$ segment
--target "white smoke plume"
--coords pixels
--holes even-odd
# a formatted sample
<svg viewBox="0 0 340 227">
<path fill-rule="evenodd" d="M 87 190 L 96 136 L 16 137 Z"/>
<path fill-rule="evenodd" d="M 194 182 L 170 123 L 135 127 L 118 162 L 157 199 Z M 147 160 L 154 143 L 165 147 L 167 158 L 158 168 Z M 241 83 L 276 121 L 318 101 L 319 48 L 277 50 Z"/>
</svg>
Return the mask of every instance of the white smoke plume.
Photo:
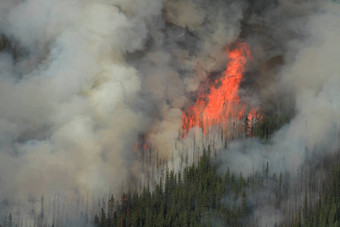
<svg viewBox="0 0 340 227">
<path fill-rule="evenodd" d="M 89 193 L 102 193 L 117 189 L 128 175 L 134 165 L 133 148 L 138 133 L 144 126 L 145 113 L 139 112 L 133 109 L 133 103 L 137 100 L 142 84 L 139 72 L 124 61 L 124 53 L 143 49 L 149 32 L 147 26 L 148 21 L 156 19 L 160 16 L 162 3 L 158 1 L 91 1 L 51 1 L 32 0 L 28 1 L 6 1 L 0 7 L 1 11 L 0 30 L 9 39 L 17 44 L 16 48 L 21 51 L 20 56 L 15 60 L 8 51 L 1 52 L 0 94 L 0 199 L 14 202 L 25 201 L 29 198 L 39 199 L 43 193 L 60 194 L 66 198 L 73 197 L 75 190 L 80 194 Z"/>
<path fill-rule="evenodd" d="M 113 192 L 118 194 L 123 182 L 140 175 L 142 165 L 134 148 L 140 135 L 148 134 L 148 141 L 159 158 L 167 160 L 175 153 L 175 160 L 182 161 L 184 148 L 196 150 L 190 146 L 203 137 L 199 129 L 193 129 L 178 153 L 174 152 L 180 127 L 183 108 L 192 101 L 192 95 L 211 72 L 223 71 L 226 63 L 225 46 L 240 38 L 249 43 L 257 63 L 250 66 L 251 70 L 278 55 L 284 59 L 284 65 L 270 70 L 263 66 L 258 78 L 252 78 L 258 85 L 255 97 L 250 102 L 263 104 L 272 97 L 285 99 L 282 94 L 288 94 L 296 100 L 294 120 L 273 136 L 271 145 L 265 145 L 253 140 L 233 144 L 228 151 L 223 153 L 224 164 L 236 172 L 241 165 L 246 171 L 254 167 L 262 167 L 264 161 L 268 161 L 279 170 L 292 169 L 304 162 L 306 148 L 310 150 L 336 147 L 332 132 L 337 129 L 340 110 L 339 79 L 339 47 L 338 43 L 339 5 L 334 2 L 308 2 L 298 3 L 283 0 L 266 5 L 267 1 L 255 1 L 153 0 L 78 0 L 74 1 L 14 0 L 3 0 L 0 5 L 0 117 L 0 199 L 6 207 L 13 203 L 30 201 L 36 206 L 41 194 L 60 195 L 64 198 L 73 198 L 75 194 L 87 197 Z"/>
<path fill-rule="evenodd" d="M 26 204 L 29 200 L 31 208 L 39 209 L 39 197 L 44 193 L 46 202 L 57 195 L 66 200 L 78 196 L 89 198 L 93 195 L 119 192 L 124 181 L 128 181 L 131 176 L 138 177 L 141 165 L 134 148 L 140 134 L 149 133 L 148 141 L 158 153 L 160 158 L 167 159 L 175 144 L 181 124 L 182 108 L 188 101 L 187 94 L 196 90 L 201 80 L 205 79 L 210 71 L 218 69 L 227 61 L 224 52 L 226 44 L 238 36 L 244 3 L 217 1 L 214 5 L 203 1 L 113 0 L 94 1 L 90 0 L 66 1 L 21 0 L 11 1 L 4 0 L 0 6 L 0 31 L 1 35 L 0 72 L 0 198 L 5 216 L 14 204 Z"/>
<path fill-rule="evenodd" d="M 260 168 L 264 162 L 268 161 L 272 162 L 272 166 L 279 171 L 293 170 L 299 167 L 305 161 L 307 153 L 314 153 L 322 155 L 325 152 L 334 152 L 338 149 L 338 145 L 340 108 L 340 95 L 338 88 L 340 85 L 340 69 L 337 60 L 339 57 L 340 49 L 338 44 L 339 30 L 335 28 L 340 21 L 339 5 L 335 3 L 324 3 L 314 14 L 310 15 L 306 18 L 301 18 L 297 25 L 292 25 L 304 39 L 293 39 L 287 44 L 288 50 L 285 56 L 286 64 L 282 66 L 277 79 L 278 86 L 287 91 L 286 93 L 295 96 L 295 115 L 293 119 L 280 130 L 274 134 L 269 144 L 262 144 L 255 140 L 251 139 L 232 144 L 230 151 L 225 152 L 226 162 L 233 166 L 236 171 L 240 171 L 239 167 L 246 168 L 246 171 L 250 172 L 252 168 Z M 305 25 L 302 27 L 298 24 Z"/>
<path fill-rule="evenodd" d="M 222 151 L 219 156 L 223 168 L 229 167 L 233 171 L 237 173 L 241 172 L 251 174 L 262 169 L 265 164 L 269 163 L 271 173 L 289 173 L 294 179 L 290 179 L 293 185 L 289 187 L 295 187 L 308 179 L 320 180 L 319 175 L 324 174 L 322 169 L 310 169 L 313 173 L 313 177 L 299 176 L 303 168 L 321 165 L 322 160 L 329 155 L 333 155 L 339 152 L 340 94 L 339 90 L 340 82 L 340 67 L 337 60 L 340 56 L 340 49 L 339 42 L 340 32 L 337 28 L 340 21 L 340 4 L 333 2 L 320 3 L 305 6 L 299 9 L 290 4 L 282 6 L 291 8 L 289 11 L 305 15 L 293 21 L 296 22 L 287 25 L 299 35 L 294 37 L 294 32 L 284 44 L 285 51 L 284 58 L 285 64 L 280 67 L 272 87 L 264 88 L 262 92 L 284 99 L 283 94 L 294 98 L 294 116 L 291 120 L 272 136 L 268 143 L 255 139 L 249 139 L 232 143 L 227 150 Z M 318 196 L 319 191 L 307 191 L 307 185 L 299 186 L 304 189 L 300 192 L 291 192 L 291 196 L 282 204 L 280 209 L 273 205 L 267 205 L 254 210 L 252 216 L 260 226 L 273 226 L 287 220 L 289 212 L 294 212 L 293 203 L 297 212 L 302 201 L 307 192 L 312 203 Z M 263 189 L 267 194 L 262 197 L 262 201 L 266 199 L 270 193 Z M 250 200 L 259 195 L 250 194 Z M 269 11 L 269 15 L 274 13 L 276 9 Z M 279 92 L 278 96 L 271 92 Z M 282 1 L 282 4 L 290 1 Z M 264 16 L 262 19 L 269 19 Z"/>
</svg>

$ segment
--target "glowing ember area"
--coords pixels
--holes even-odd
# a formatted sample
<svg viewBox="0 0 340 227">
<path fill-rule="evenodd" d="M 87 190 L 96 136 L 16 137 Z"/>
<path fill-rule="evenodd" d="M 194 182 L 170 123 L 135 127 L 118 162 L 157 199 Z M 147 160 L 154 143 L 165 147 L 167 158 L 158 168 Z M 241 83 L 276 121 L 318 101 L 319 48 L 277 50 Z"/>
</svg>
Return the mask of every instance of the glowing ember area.
<svg viewBox="0 0 340 227">
<path fill-rule="evenodd" d="M 147 150 L 149 148 L 149 144 L 147 142 L 147 137 L 144 135 L 139 135 L 138 137 L 138 141 L 135 146 L 134 149 L 135 151 L 142 150 Z"/>
<path fill-rule="evenodd" d="M 240 103 L 240 99 L 238 94 L 239 88 L 248 58 L 252 55 L 248 44 L 244 43 L 238 43 L 233 50 L 227 50 L 228 62 L 226 69 L 220 79 L 215 80 L 209 85 L 209 92 L 201 91 L 205 89 L 199 89 L 196 101 L 186 112 L 183 112 L 182 123 L 182 127 L 186 133 L 193 127 L 201 127 L 206 134 L 210 127 L 214 125 L 224 125 L 230 119 L 241 119 L 245 113 L 245 105 Z M 248 119 L 251 120 L 256 113 L 252 110 Z"/>
</svg>

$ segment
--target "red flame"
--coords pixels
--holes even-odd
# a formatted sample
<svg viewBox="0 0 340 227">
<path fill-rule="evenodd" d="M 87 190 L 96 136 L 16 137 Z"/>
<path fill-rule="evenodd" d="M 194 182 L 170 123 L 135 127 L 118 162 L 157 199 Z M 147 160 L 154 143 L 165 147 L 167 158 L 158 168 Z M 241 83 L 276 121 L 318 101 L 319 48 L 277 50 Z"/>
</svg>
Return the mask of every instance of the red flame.
<svg viewBox="0 0 340 227">
<path fill-rule="evenodd" d="M 247 108 L 246 104 L 240 100 L 239 93 L 239 89 L 248 59 L 251 58 L 251 52 L 248 44 L 240 42 L 234 45 L 232 49 L 227 49 L 226 53 L 229 60 L 226 69 L 220 77 L 209 82 L 208 89 L 206 89 L 207 84 L 200 86 L 197 93 L 196 102 L 185 111 L 182 116 L 182 126 L 184 134 L 180 133 L 179 139 L 182 139 L 186 137 L 186 133 L 193 127 L 198 127 L 203 129 L 204 134 L 206 134 L 211 130 L 213 125 L 219 125 L 223 128 L 222 135 L 224 138 L 228 133 L 225 127 L 231 123 L 235 123 L 235 120 L 244 120 L 246 116 L 248 120 L 248 129 L 245 133 L 250 136 L 253 136 L 253 129 L 252 127 L 257 120 L 261 117 L 255 108 Z M 138 141 L 134 147 L 135 151 L 145 151 L 152 148 L 148 141 L 147 134 L 139 135 Z M 233 129 L 239 130 L 243 127 L 237 124 L 233 125 Z"/>
<path fill-rule="evenodd" d="M 147 150 L 149 148 L 149 144 L 147 142 L 147 135 L 139 135 L 138 138 L 138 142 L 135 144 L 134 149 L 135 151 L 142 150 Z"/>
<path fill-rule="evenodd" d="M 235 118 L 239 119 L 243 117 L 245 110 L 245 106 L 240 104 L 240 99 L 238 94 L 239 88 L 248 58 L 251 57 L 250 47 L 245 43 L 237 43 L 235 48 L 231 50 L 227 49 L 227 54 L 229 58 L 228 64 L 221 78 L 212 82 L 209 88 L 208 94 L 203 91 L 198 91 L 197 99 L 193 106 L 189 107 L 186 113 L 183 112 L 182 123 L 182 127 L 186 133 L 193 127 L 197 126 L 203 129 L 205 135 L 212 125 L 224 123 L 229 119 Z M 249 115 L 250 121 L 255 115 L 255 111 L 251 110 Z"/>
</svg>

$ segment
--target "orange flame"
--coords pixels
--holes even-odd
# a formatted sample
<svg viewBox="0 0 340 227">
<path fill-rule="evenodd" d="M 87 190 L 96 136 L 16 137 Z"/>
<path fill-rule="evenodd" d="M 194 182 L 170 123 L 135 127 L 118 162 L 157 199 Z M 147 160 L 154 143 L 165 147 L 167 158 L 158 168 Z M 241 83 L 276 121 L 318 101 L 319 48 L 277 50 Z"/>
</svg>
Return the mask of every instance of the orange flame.
<svg viewBox="0 0 340 227">
<path fill-rule="evenodd" d="M 236 118 L 241 119 L 245 111 L 245 106 L 240 104 L 240 99 L 238 94 L 239 88 L 248 58 L 251 57 L 250 47 L 245 43 L 237 43 L 235 49 L 227 50 L 227 54 L 229 57 L 229 61 L 225 71 L 220 79 L 213 81 L 209 88 L 209 92 L 199 91 L 197 97 L 196 101 L 193 106 L 189 107 L 186 113 L 183 112 L 182 121 L 182 127 L 185 132 L 187 132 L 193 127 L 197 126 L 203 129 L 205 135 L 212 125 L 224 123 L 229 119 Z M 255 115 L 255 111 L 250 110 L 250 119 Z"/>
<path fill-rule="evenodd" d="M 149 147 L 149 145 L 147 141 L 147 136 L 145 135 L 139 135 L 138 138 L 138 142 L 135 144 L 134 149 L 136 151 L 143 150 L 147 150 Z"/>
</svg>

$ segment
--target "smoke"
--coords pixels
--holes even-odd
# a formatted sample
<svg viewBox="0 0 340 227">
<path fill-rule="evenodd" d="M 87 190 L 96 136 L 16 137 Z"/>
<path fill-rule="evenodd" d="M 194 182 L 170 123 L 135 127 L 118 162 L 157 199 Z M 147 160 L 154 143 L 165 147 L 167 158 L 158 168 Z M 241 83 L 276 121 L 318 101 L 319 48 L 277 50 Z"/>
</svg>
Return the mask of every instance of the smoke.
<svg viewBox="0 0 340 227">
<path fill-rule="evenodd" d="M 281 1 L 270 3 L 263 1 L 245 1 L 141 0 L 106 0 L 98 1 L 86 0 L 68 1 L 16 0 L 2 2 L 0 8 L 0 142 L 0 201 L 7 201 L 4 206 L 21 201 L 37 201 L 42 194 L 58 194 L 65 198 L 73 198 L 75 194 L 89 197 L 93 194 L 118 193 L 124 183 L 141 175 L 145 167 L 134 149 L 140 135 L 146 135 L 153 152 L 151 157 L 182 162 L 185 150 L 190 148 L 189 159 L 193 160 L 196 145 L 204 136 L 198 128 L 192 130 L 184 141 L 178 141 L 182 112 L 194 99 L 195 93 L 201 82 L 206 80 L 210 73 L 224 71 L 226 62 L 225 47 L 238 39 L 244 40 L 251 46 L 254 60 L 249 66 L 242 85 L 241 98 L 247 98 L 250 104 L 269 111 L 292 111 L 296 114 L 292 120 L 274 135 L 269 146 L 254 140 L 235 142 L 220 158 L 235 171 L 250 171 L 254 167 L 260 167 L 268 160 L 278 171 L 296 168 L 304 162 L 306 150 L 320 153 L 337 147 L 334 131 L 338 131 L 337 120 L 340 112 L 339 75 L 339 47 L 338 43 L 339 5 L 334 2 L 301 2 Z M 181 150 L 176 144 L 181 143 Z"/>
<path fill-rule="evenodd" d="M 303 39 L 291 39 L 286 45 L 288 49 L 285 53 L 284 57 L 286 64 L 281 66 L 276 81 L 276 88 L 281 86 L 281 90 L 285 90 L 287 95 L 293 95 L 295 102 L 294 110 L 295 115 L 291 121 L 275 133 L 268 144 L 264 144 L 259 141 L 251 139 L 232 144 L 230 151 L 225 151 L 226 162 L 231 165 L 238 171 L 241 170 L 237 166 L 245 168 L 249 171 L 254 167 L 261 167 L 264 162 L 268 161 L 272 162 L 272 166 L 279 171 L 293 170 L 299 167 L 304 161 L 309 153 L 315 153 L 321 155 L 327 152 L 335 152 L 338 146 L 337 139 L 339 131 L 339 125 L 340 108 L 338 87 L 340 84 L 339 67 L 336 60 L 339 56 L 338 40 L 339 32 L 336 26 L 340 19 L 338 11 L 339 5 L 335 3 L 324 3 L 321 8 L 315 11 L 307 17 L 302 17 L 297 25 L 292 25 L 297 31 Z M 305 24 L 301 28 L 299 24 Z"/>
<path fill-rule="evenodd" d="M 302 168 L 309 168 L 316 174 L 315 166 L 321 163 L 323 159 L 329 155 L 336 154 L 339 150 L 339 137 L 340 95 L 339 91 L 340 81 L 340 68 L 337 60 L 340 56 L 339 40 L 340 34 L 337 27 L 340 22 L 339 4 L 334 2 L 293 4 L 288 1 L 280 1 L 280 7 L 268 10 L 258 18 L 264 24 L 268 23 L 276 26 L 280 30 L 278 34 L 274 28 L 272 37 L 279 36 L 268 41 L 268 37 L 251 34 L 247 37 L 257 50 L 265 49 L 267 51 L 253 51 L 254 54 L 263 59 L 272 59 L 271 53 L 275 52 L 275 56 L 282 56 L 283 59 L 280 64 L 270 68 L 268 73 L 261 74 L 260 78 L 266 78 L 265 86 L 259 86 L 260 92 L 256 93 L 261 97 L 263 109 L 275 108 L 281 111 L 293 111 L 294 117 L 270 138 L 269 143 L 256 139 L 249 139 L 232 143 L 229 147 L 218 155 L 223 169 L 228 166 L 232 171 L 252 174 L 256 171 L 261 170 L 265 164 L 269 163 L 271 173 L 288 173 L 295 178 L 294 185 L 304 180 L 298 176 Z M 254 210 L 252 218 L 257 219 L 260 226 L 268 225 L 272 226 L 285 220 L 289 214 L 281 212 L 285 210 L 293 211 L 291 204 L 297 201 L 302 201 L 304 190 L 293 192 L 291 196 L 287 198 L 279 209 L 273 205 L 267 204 Z M 287 9 L 293 19 L 277 21 L 267 19 Z M 308 191 L 312 201 L 318 197 L 316 191 Z M 256 193 L 248 195 L 251 201 L 257 196 Z M 271 102 L 269 96 L 278 103 L 270 106 Z M 254 68 L 261 66 L 261 62 L 256 62 Z M 272 43 L 281 44 L 271 48 Z M 262 34 L 266 34 L 267 29 L 263 28 Z M 292 100 L 287 103 L 287 97 Z M 305 187 L 307 193 L 307 185 L 301 187 Z"/>
<path fill-rule="evenodd" d="M 226 44 L 238 36 L 245 3 L 236 1 L 208 3 L 204 1 L 112 0 L 95 1 L 87 0 L 67 1 L 18 0 L 3 2 L 0 7 L 0 29 L 1 33 L 0 58 L 0 198 L 6 213 L 16 205 L 29 203 L 28 209 L 39 208 L 39 198 L 43 193 L 50 202 L 55 194 L 66 200 L 81 196 L 83 205 L 91 200 L 91 195 L 100 195 L 119 192 L 124 182 L 141 174 L 142 164 L 134 148 L 140 134 L 147 134 L 149 143 L 160 158 L 168 160 L 175 145 L 181 123 L 182 109 L 190 100 L 190 96 L 211 71 L 222 70 L 227 59 L 224 53 Z"/>
<path fill-rule="evenodd" d="M 139 130 L 146 125 L 142 122 L 146 114 L 133 109 L 142 85 L 139 72 L 124 60 L 124 53 L 143 49 L 148 35 L 147 22 L 160 16 L 162 4 L 158 1 L 134 1 L 129 4 L 109 1 L 51 1 L 29 0 L 1 4 L 1 13 L 0 29 L 4 37 L 16 44 L 14 48 L 20 53 L 16 58 L 6 48 L 1 53 L 0 92 L 0 199 L 13 202 L 26 201 L 30 198 L 40 199 L 41 194 L 60 194 L 68 198 L 74 197 L 75 189 L 80 195 L 101 194 L 120 188 L 124 178 L 128 177 L 131 167 L 136 160 L 133 156 L 133 148 Z"/>
</svg>

